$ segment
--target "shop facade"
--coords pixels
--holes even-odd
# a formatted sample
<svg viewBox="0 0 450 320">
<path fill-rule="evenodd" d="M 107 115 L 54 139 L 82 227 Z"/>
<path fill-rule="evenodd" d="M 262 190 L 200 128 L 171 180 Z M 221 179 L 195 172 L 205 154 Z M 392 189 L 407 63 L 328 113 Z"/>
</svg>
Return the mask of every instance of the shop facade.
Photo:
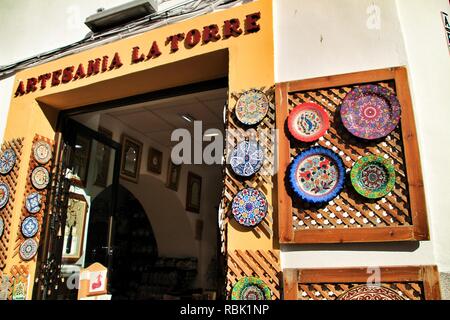
<svg viewBox="0 0 450 320">
<path fill-rule="evenodd" d="M 221 202 L 218 207 L 218 231 L 221 253 L 224 258 L 223 298 L 234 298 L 233 289 L 245 284 L 245 279 L 262 285 L 271 299 L 348 299 L 360 295 L 397 299 L 425 300 L 440 299 L 449 266 L 445 227 L 450 221 L 440 213 L 450 206 L 440 197 L 442 185 L 434 180 L 436 157 L 429 136 L 425 90 L 434 90 L 425 81 L 424 63 L 434 70 L 437 64 L 448 63 L 444 33 L 438 10 L 446 11 L 444 1 L 436 1 L 428 7 L 423 4 L 408 5 L 401 1 L 382 1 L 375 5 L 354 1 L 344 6 L 325 2 L 259 0 L 182 21 L 89 49 L 16 72 L 7 109 L 2 151 L 12 149 L 17 157 L 13 168 L 1 176 L 1 180 L 9 189 L 9 197 L 1 211 L 4 227 L 1 243 L 1 275 L 8 280 L 8 298 L 13 299 L 15 286 L 25 288 L 23 299 L 50 299 L 62 284 L 60 260 L 52 256 L 61 239 L 67 214 L 59 204 L 65 201 L 63 194 L 64 160 L 68 152 L 65 143 L 72 125 L 68 118 L 89 111 L 102 111 L 151 100 L 221 88 L 227 91 L 225 118 L 226 140 L 234 147 L 252 129 L 267 135 L 264 141 L 258 136 L 266 151 L 262 169 L 250 176 L 240 178 L 232 167 L 224 165 Z M 398 101 L 400 113 L 392 129 L 375 139 L 356 139 L 341 120 L 342 103 L 354 88 L 368 86 L 384 90 Z M 340 187 L 335 196 L 313 205 L 297 193 L 289 176 L 295 159 L 313 146 L 327 149 L 342 162 Z M 385 194 L 370 198 L 355 192 L 350 171 L 360 159 L 371 154 L 388 160 L 394 172 L 393 184 Z M 327 132 L 312 142 L 297 142 L 288 127 L 289 115 L 296 106 L 306 103 L 318 105 L 328 114 L 329 124 Z M 237 194 L 248 187 L 263 193 L 268 211 L 257 227 L 243 227 L 233 218 L 232 203 Z M 259 122 L 247 125 L 237 118 L 236 107 L 242 97 L 255 91 L 267 99 L 267 111 Z M 426 63 L 414 36 L 422 25 L 414 24 L 411 17 L 421 11 L 434 23 L 422 33 L 432 32 L 437 60 Z M 99 143 L 114 149 L 115 165 L 120 166 L 120 150 L 125 144 L 114 131 L 113 142 L 93 133 Z M 24 219 L 34 216 L 39 226 L 36 233 L 28 238 L 22 231 Z M 445 113 L 446 90 L 436 90 L 433 95 L 436 108 Z M 31 214 L 28 203 L 33 192 L 39 194 L 43 203 L 37 212 Z M 39 142 L 51 147 L 52 158 L 39 160 Z M 34 177 L 39 170 L 50 173 L 41 189 Z M 23 244 L 33 238 L 34 254 L 27 257 Z M 436 70 L 442 85 L 450 82 L 449 76 Z M 334 12 L 345 12 L 351 18 L 344 23 Z"/>
</svg>

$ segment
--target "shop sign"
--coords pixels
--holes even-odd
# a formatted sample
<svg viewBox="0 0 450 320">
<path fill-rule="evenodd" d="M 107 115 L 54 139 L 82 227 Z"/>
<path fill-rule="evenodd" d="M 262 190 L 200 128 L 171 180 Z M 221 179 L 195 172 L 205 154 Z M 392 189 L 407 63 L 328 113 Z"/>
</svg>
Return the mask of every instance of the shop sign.
<svg viewBox="0 0 450 320">
<path fill-rule="evenodd" d="M 198 29 L 193 29 L 167 36 L 164 44 L 154 41 L 150 41 L 150 46 L 146 50 L 136 46 L 130 49 L 130 64 L 136 64 L 149 61 L 157 58 L 164 53 L 159 49 L 166 45 L 169 49 L 170 54 L 175 54 L 183 46 L 188 50 L 200 45 L 206 45 L 217 41 L 254 33 L 260 31 L 260 25 L 258 22 L 261 17 L 261 13 L 258 12 L 247 15 L 242 21 L 238 18 L 234 18 L 224 21 L 222 25 L 211 24 Z M 26 80 L 20 81 L 15 92 L 15 98 L 39 90 L 43 90 L 50 86 L 54 87 L 94 76 L 98 74 L 112 71 L 118 69 L 123 65 L 122 58 L 118 52 L 115 52 L 112 58 L 106 54 L 102 57 L 96 57 L 86 62 L 81 62 L 77 65 L 73 65 L 32 77 Z"/>
</svg>

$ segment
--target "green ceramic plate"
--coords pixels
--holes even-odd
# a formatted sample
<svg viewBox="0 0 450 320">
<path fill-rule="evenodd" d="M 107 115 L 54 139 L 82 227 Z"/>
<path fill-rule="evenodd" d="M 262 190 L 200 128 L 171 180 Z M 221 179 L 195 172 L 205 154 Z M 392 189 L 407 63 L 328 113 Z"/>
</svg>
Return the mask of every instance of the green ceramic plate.
<svg viewBox="0 0 450 320">
<path fill-rule="evenodd" d="M 271 292 L 268 286 L 261 279 L 254 277 L 244 277 L 237 282 L 233 288 L 232 293 L 232 300 L 271 300 Z"/>
<path fill-rule="evenodd" d="M 363 196 L 369 198 L 374 199 L 382 197 L 390 192 L 394 188 L 395 182 L 395 168 L 391 163 L 390 159 L 386 159 L 380 156 L 370 155 L 371 156 L 366 156 L 358 160 L 354 165 L 350 174 L 352 184 L 356 191 Z"/>
</svg>

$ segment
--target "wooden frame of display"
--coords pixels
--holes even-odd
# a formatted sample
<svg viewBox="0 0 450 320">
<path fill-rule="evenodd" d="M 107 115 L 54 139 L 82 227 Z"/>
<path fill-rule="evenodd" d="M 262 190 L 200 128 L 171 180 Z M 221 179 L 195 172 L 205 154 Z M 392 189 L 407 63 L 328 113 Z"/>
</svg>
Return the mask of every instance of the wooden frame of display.
<svg viewBox="0 0 450 320">
<path fill-rule="evenodd" d="M 304 284 L 330 284 L 367 283 L 368 279 L 374 268 L 362 267 L 357 268 L 344 268 L 340 269 L 336 268 L 324 269 L 283 269 L 284 300 L 297 300 L 299 292 L 299 285 Z M 423 299 L 428 300 L 441 300 L 439 280 L 439 273 L 436 266 L 397 266 L 393 267 L 379 267 L 380 280 L 380 284 L 387 283 L 401 283 L 416 282 L 421 283 Z"/>
<path fill-rule="evenodd" d="M 360 72 L 276 84 L 276 120 L 278 129 L 283 130 L 289 111 L 289 105 L 288 98 L 290 93 L 304 91 L 324 89 L 342 86 L 348 86 L 366 83 L 386 81 L 394 81 L 397 96 L 402 108 L 401 131 L 409 195 L 409 204 L 412 223 L 406 226 L 396 226 L 365 228 L 304 229 L 300 230 L 293 229 L 292 201 L 285 187 L 285 178 L 287 169 L 290 163 L 290 141 L 284 132 L 279 134 L 278 155 L 279 168 L 277 178 L 278 199 L 279 237 L 280 243 L 328 243 L 361 242 L 401 241 L 422 240 L 429 240 L 429 236 L 425 198 L 417 137 L 411 98 L 409 88 L 406 68 L 402 67 Z"/>
</svg>

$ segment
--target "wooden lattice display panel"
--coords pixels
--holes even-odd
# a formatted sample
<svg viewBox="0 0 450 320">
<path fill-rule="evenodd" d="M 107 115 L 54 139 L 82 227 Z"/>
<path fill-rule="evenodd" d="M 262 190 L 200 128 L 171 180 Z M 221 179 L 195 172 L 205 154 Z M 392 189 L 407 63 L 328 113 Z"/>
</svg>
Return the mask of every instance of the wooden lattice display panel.
<svg viewBox="0 0 450 320">
<path fill-rule="evenodd" d="M 325 108 L 330 117 L 330 128 L 317 142 L 309 144 L 299 142 L 291 138 L 288 132 L 280 133 L 280 173 L 278 182 L 281 242 L 309 243 L 330 242 L 356 242 L 394 240 L 421 240 L 428 239 L 425 205 L 417 143 L 415 135 L 415 126 L 406 78 L 406 69 L 396 68 L 295 82 L 278 86 L 279 117 L 278 128 L 284 127 L 288 114 L 296 105 L 306 102 L 313 102 Z M 367 82 L 388 88 L 397 94 L 402 108 L 402 117 L 399 125 L 387 137 L 374 141 L 364 141 L 351 135 L 342 124 L 339 110 L 343 99 L 354 88 Z M 285 177 L 290 163 L 296 155 L 316 144 L 332 150 L 340 156 L 346 168 L 346 184 L 338 196 L 324 205 L 310 205 L 301 201 L 293 194 Z M 356 161 L 362 157 L 373 154 L 389 159 L 395 168 L 396 174 L 395 188 L 382 199 L 372 200 L 360 196 L 353 188 L 350 181 L 349 172 Z"/>
<path fill-rule="evenodd" d="M 33 237 L 39 245 L 40 233 L 42 229 L 44 213 L 46 212 L 46 207 L 48 192 L 48 188 L 41 190 L 35 189 L 31 181 L 31 174 L 34 168 L 38 166 L 42 166 L 46 168 L 51 173 L 52 159 L 44 165 L 38 163 L 35 159 L 32 150 L 31 152 L 28 169 L 27 178 L 25 189 L 25 194 L 24 201 L 22 205 L 21 218 L 19 226 L 17 231 L 17 235 L 13 257 L 20 257 L 19 252 L 21 244 L 25 241 L 25 237 L 22 235 L 21 228 L 21 224 L 24 219 L 28 216 L 32 216 L 36 217 L 39 223 L 39 229 L 38 233 Z M 41 203 L 41 207 L 39 212 L 35 214 L 31 214 L 27 211 L 25 203 L 26 203 L 26 196 L 33 192 L 38 192 L 42 195 Z M 36 135 L 33 140 L 33 144 L 38 141 L 46 141 L 54 150 L 54 141 L 45 137 L 38 135 Z M 36 255 L 29 261 L 24 261 L 20 260 L 20 263 L 26 263 L 31 261 L 35 262 L 37 255 Z"/>
<path fill-rule="evenodd" d="M 279 251 L 273 250 L 235 250 L 228 252 L 227 264 L 228 266 L 227 291 L 230 296 L 234 285 L 243 277 L 257 277 L 264 281 L 271 291 L 273 300 L 280 299 L 280 281 L 281 275 L 279 255 Z"/>
<path fill-rule="evenodd" d="M 405 300 L 440 300 L 439 275 L 436 266 L 409 266 L 407 267 L 356 268 L 336 269 L 289 269 L 283 270 L 284 292 L 284 299 L 289 300 L 338 300 L 340 296 L 353 287 L 361 285 L 377 285 L 388 288 L 392 290 Z M 373 277 L 374 271 L 379 273 L 379 282 Z"/>
<path fill-rule="evenodd" d="M 1 208 L 0 214 L 3 219 L 4 223 L 4 231 L 3 235 L 0 240 L 0 270 L 5 269 L 8 252 L 9 244 L 11 236 L 11 226 L 13 215 L 13 210 L 15 202 L 17 183 L 18 178 L 21 159 L 24 138 L 19 138 L 3 143 L 1 149 L 2 152 L 8 148 L 12 148 L 16 154 L 17 158 L 16 162 L 12 170 L 6 175 L 0 175 L 0 181 L 7 184 L 10 190 L 10 197 L 8 202 L 6 206 L 2 210 Z"/>
<path fill-rule="evenodd" d="M 235 117 L 235 106 L 237 101 L 243 92 L 235 93 L 231 93 L 232 101 L 228 109 L 227 134 L 226 141 L 228 148 L 226 154 L 229 155 L 234 146 L 246 138 L 255 138 L 260 144 L 264 151 L 265 159 L 262 167 L 259 172 L 249 179 L 244 179 L 236 176 L 227 165 L 224 181 L 224 194 L 227 222 L 232 223 L 235 228 L 239 230 L 243 228 L 232 218 L 231 209 L 231 203 L 235 195 L 244 188 L 251 187 L 262 192 L 267 196 L 272 194 L 273 185 L 272 174 L 275 168 L 275 141 L 276 137 L 272 135 L 275 128 L 275 106 L 273 102 L 275 97 L 274 87 L 267 88 L 257 88 L 264 93 L 272 103 L 266 116 L 261 123 L 253 127 L 244 127 Z M 259 237 L 265 236 L 269 238 L 273 238 L 273 206 L 269 203 L 267 216 L 259 225 L 251 230 Z M 251 133 L 257 132 L 256 136 Z M 259 139 L 263 136 L 266 139 Z"/>
</svg>

